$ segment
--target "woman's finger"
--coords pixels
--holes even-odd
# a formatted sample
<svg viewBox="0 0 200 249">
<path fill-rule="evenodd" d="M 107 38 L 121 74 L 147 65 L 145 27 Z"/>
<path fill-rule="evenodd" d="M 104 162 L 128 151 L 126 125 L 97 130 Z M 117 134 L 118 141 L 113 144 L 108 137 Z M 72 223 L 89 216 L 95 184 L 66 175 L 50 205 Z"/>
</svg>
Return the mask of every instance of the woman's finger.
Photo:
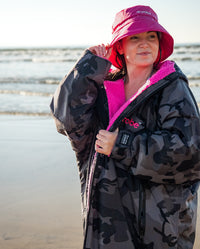
<svg viewBox="0 0 200 249">
<path fill-rule="evenodd" d="M 106 140 L 107 137 L 103 135 L 98 133 L 96 136 L 97 139 L 102 140 Z"/>
<path fill-rule="evenodd" d="M 106 51 L 106 53 L 105 58 L 108 59 L 110 58 L 112 51 L 112 47 L 108 47 Z"/>
<path fill-rule="evenodd" d="M 103 148 L 104 146 L 104 142 L 100 140 L 96 140 L 96 145 Z"/>
<path fill-rule="evenodd" d="M 104 58 L 108 59 L 109 58 L 111 53 L 111 49 L 109 45 L 99 44 L 101 45 L 93 46 L 87 49 L 89 50 L 96 55 L 101 57 Z"/>
</svg>

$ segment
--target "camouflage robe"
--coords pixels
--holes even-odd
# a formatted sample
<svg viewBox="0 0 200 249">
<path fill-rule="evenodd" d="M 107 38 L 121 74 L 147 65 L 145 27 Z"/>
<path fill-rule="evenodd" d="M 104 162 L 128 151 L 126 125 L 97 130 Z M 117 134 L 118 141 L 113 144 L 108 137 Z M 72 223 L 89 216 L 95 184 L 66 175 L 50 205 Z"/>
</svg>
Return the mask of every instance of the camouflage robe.
<svg viewBox="0 0 200 249">
<path fill-rule="evenodd" d="M 165 75 L 161 77 L 154 77 L 154 83 L 146 86 L 140 94 L 119 110 L 113 121 L 109 120 L 109 105 L 103 84 L 111 65 L 109 61 L 94 55 L 90 51 L 86 50 L 71 72 L 62 80 L 54 95 L 50 106 L 59 132 L 69 137 L 72 147 L 76 154 L 80 176 L 84 231 L 84 249 L 138 249 L 142 248 L 151 249 L 180 248 L 188 249 L 193 247 L 197 212 L 197 191 L 200 178 L 200 121 L 198 107 L 188 86 L 186 78 L 174 62 L 167 63 L 164 67 Z M 107 129 L 112 132 L 119 126 L 119 134 L 110 157 L 95 153 L 94 146 L 96 135 L 99 129 Z"/>
</svg>

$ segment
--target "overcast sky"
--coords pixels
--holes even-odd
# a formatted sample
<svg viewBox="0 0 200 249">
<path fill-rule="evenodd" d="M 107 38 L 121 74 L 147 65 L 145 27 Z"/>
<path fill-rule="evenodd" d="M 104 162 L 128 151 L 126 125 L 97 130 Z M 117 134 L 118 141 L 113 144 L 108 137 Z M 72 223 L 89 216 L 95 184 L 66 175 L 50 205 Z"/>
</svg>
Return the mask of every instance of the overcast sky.
<svg viewBox="0 0 200 249">
<path fill-rule="evenodd" d="M 101 43 L 107 43 L 111 41 L 111 27 L 116 13 L 122 9 L 135 5 L 141 4 L 151 6 L 158 15 L 159 21 L 175 39 L 175 43 L 190 43 L 188 42 L 200 43 L 200 0 L 169 0 L 165 1 L 157 0 L 148 0 L 144 1 L 140 0 L 98 0 L 44 0 L 0 0 L 0 33 L 1 31 L 0 47 L 57 46 L 72 46 L 93 45 Z"/>
</svg>

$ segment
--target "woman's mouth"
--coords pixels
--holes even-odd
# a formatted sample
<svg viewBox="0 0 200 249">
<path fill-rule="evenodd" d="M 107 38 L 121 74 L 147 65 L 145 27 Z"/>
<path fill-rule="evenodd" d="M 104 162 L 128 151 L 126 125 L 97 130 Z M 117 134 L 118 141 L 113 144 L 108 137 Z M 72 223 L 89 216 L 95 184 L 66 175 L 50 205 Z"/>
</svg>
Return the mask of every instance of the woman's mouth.
<svg viewBox="0 0 200 249">
<path fill-rule="evenodd" d="M 150 52 L 139 52 L 141 53 L 137 53 L 137 54 L 142 56 L 146 56 L 150 54 Z"/>
</svg>

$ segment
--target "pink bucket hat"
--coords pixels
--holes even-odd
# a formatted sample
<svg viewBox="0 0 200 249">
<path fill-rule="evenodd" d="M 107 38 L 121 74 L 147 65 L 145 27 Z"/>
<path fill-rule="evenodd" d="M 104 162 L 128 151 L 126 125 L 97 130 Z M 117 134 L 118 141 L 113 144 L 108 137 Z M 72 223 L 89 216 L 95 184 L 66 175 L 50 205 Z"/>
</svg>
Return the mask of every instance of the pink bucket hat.
<svg viewBox="0 0 200 249">
<path fill-rule="evenodd" d="M 139 5 L 122 10 L 116 14 L 114 22 L 112 26 L 112 41 L 109 46 L 112 46 L 118 41 L 128 36 L 145 32 L 152 31 L 160 32 L 161 36 L 159 40 L 160 42 L 160 52 L 156 61 L 162 61 L 169 57 L 172 54 L 174 42 L 172 37 L 158 22 L 158 18 L 156 13 L 148 6 Z M 122 68 L 122 64 L 116 58 L 117 54 L 114 48 L 111 55 L 109 59 L 114 66 L 120 69 Z"/>
</svg>

